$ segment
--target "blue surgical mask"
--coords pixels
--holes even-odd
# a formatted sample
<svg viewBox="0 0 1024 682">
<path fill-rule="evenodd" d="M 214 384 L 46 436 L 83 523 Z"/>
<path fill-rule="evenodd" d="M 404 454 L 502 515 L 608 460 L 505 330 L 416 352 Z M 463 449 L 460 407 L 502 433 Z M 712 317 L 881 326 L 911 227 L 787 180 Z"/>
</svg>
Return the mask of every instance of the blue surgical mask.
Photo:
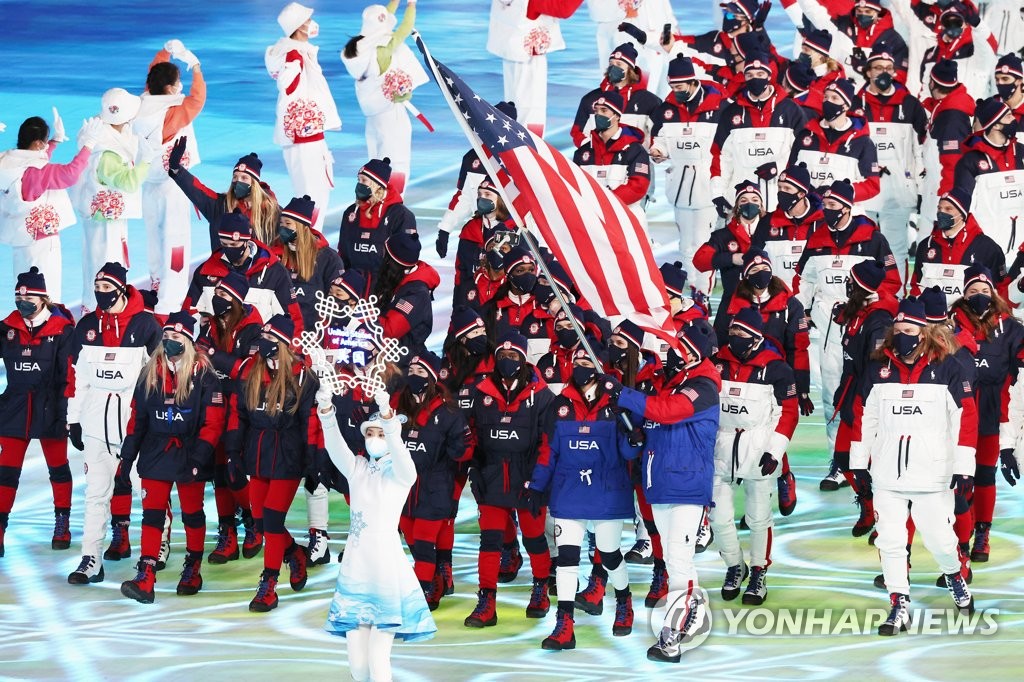
<svg viewBox="0 0 1024 682">
<path fill-rule="evenodd" d="M 610 65 L 606 71 L 606 76 L 608 81 L 613 84 L 622 81 L 625 77 L 625 71 L 621 67 L 614 65 Z"/>
<path fill-rule="evenodd" d="M 361 201 L 365 201 L 369 199 L 372 194 L 372 190 L 369 186 L 365 184 L 360 182 L 355 187 L 355 196 L 357 200 Z"/>
<path fill-rule="evenodd" d="M 162 344 L 165 356 L 171 358 L 177 357 L 183 353 L 185 349 L 185 347 L 183 343 L 179 341 L 171 339 L 163 339 Z"/>
<path fill-rule="evenodd" d="M 496 370 L 501 377 L 505 379 L 510 379 L 516 376 L 520 371 L 522 367 L 522 362 L 520 359 L 505 357 L 497 359 L 495 363 Z"/>
<path fill-rule="evenodd" d="M 594 121 L 595 129 L 600 132 L 607 130 L 611 127 L 612 122 L 610 117 L 602 115 L 596 114 L 594 116 Z"/>
<path fill-rule="evenodd" d="M 496 203 L 489 199 L 482 197 L 478 197 L 476 201 L 476 207 L 478 212 L 482 215 L 488 215 L 495 211 L 496 207 Z"/>
<path fill-rule="evenodd" d="M 38 308 L 35 302 L 23 299 L 16 301 L 16 306 L 19 312 L 23 317 L 27 318 L 35 313 Z"/>
<path fill-rule="evenodd" d="M 235 197 L 239 199 L 244 199 L 248 197 L 251 192 L 251 184 L 241 181 L 232 181 L 232 191 Z"/>
<path fill-rule="evenodd" d="M 896 332 L 893 336 L 893 348 L 896 354 L 900 357 L 906 357 L 912 354 L 916 349 L 920 343 L 920 335 L 910 335 L 900 332 Z"/>
<path fill-rule="evenodd" d="M 278 227 L 278 235 L 282 242 L 286 244 L 290 243 L 296 240 L 297 236 L 297 231 L 289 228 L 282 225 Z"/>
<path fill-rule="evenodd" d="M 761 207 L 754 203 L 745 203 L 739 205 L 738 209 L 739 215 L 748 220 L 752 220 L 760 215 Z"/>
</svg>

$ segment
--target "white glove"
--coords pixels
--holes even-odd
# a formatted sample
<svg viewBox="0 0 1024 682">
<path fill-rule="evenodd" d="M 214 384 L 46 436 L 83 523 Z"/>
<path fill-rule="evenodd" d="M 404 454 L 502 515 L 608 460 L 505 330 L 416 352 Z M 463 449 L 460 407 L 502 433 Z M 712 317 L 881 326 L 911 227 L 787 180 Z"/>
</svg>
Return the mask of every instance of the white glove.
<svg viewBox="0 0 1024 682">
<path fill-rule="evenodd" d="M 317 405 L 321 412 L 326 413 L 333 409 L 333 401 L 334 395 L 329 385 L 325 382 L 321 382 L 315 395 Z"/>
<path fill-rule="evenodd" d="M 178 39 L 174 39 L 166 42 L 163 48 L 173 57 L 177 57 L 182 53 L 186 51 L 186 49 L 182 42 Z"/>
<path fill-rule="evenodd" d="M 52 133 L 51 138 L 56 142 L 61 143 L 69 140 L 66 134 L 64 125 L 56 107 L 52 107 L 53 116 Z"/>
<path fill-rule="evenodd" d="M 102 121 L 99 117 L 92 117 L 84 120 L 78 135 L 79 144 L 83 147 L 87 147 L 92 150 L 97 142 L 104 125 Z"/>
<path fill-rule="evenodd" d="M 390 396 L 386 390 L 382 390 L 375 393 L 374 398 L 381 416 L 386 419 L 393 417 L 393 412 L 390 403 Z"/>
<path fill-rule="evenodd" d="M 189 71 L 200 65 L 199 60 L 193 52 L 189 50 L 183 50 L 174 57 L 183 62 Z"/>
</svg>

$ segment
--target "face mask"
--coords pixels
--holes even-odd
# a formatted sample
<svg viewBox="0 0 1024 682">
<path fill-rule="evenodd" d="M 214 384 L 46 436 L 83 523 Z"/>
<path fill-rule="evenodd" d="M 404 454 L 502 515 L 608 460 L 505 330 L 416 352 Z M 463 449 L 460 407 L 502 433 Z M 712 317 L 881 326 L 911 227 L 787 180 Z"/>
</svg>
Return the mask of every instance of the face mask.
<svg viewBox="0 0 1024 682">
<path fill-rule="evenodd" d="M 179 341 L 171 339 L 162 339 L 162 346 L 166 357 L 173 358 L 180 355 L 184 352 L 185 348 L 184 344 Z"/>
<path fill-rule="evenodd" d="M 988 309 L 991 303 L 991 297 L 987 295 L 978 293 L 967 297 L 967 302 L 976 315 L 983 316 Z"/>
<path fill-rule="evenodd" d="M 516 358 L 503 357 L 497 359 L 495 364 L 498 374 L 505 379 L 510 379 L 516 376 L 520 371 L 522 367 L 522 361 Z"/>
<path fill-rule="evenodd" d="M 98 308 L 105 311 L 110 309 L 115 306 L 122 294 L 116 289 L 108 292 L 99 291 L 95 291 L 95 296 Z"/>
<path fill-rule="evenodd" d="M 284 226 L 279 226 L 278 231 L 278 235 L 283 243 L 292 243 L 297 237 L 297 231 L 291 229 Z"/>
<path fill-rule="evenodd" d="M 625 77 L 625 71 L 620 67 L 611 64 L 606 71 L 606 76 L 608 81 L 613 84 L 622 81 Z"/>
<path fill-rule="evenodd" d="M 944 9 L 948 8 L 953 4 L 954 0 L 936 0 L 936 4 L 939 8 Z"/>
<path fill-rule="evenodd" d="M 893 80 L 893 74 L 886 72 L 882 72 L 875 77 L 873 81 L 874 85 L 879 91 L 884 92 L 888 90 L 892 86 Z"/>
<path fill-rule="evenodd" d="M 735 15 L 727 14 L 723 18 L 723 22 L 722 27 L 724 32 L 731 33 L 737 30 L 741 27 L 741 22 Z"/>
<path fill-rule="evenodd" d="M 1001 129 L 1004 136 L 1011 140 L 1016 137 L 1018 130 L 1018 122 L 1015 120 L 1007 124 L 1003 124 Z"/>
<path fill-rule="evenodd" d="M 232 308 L 232 302 L 227 299 L 216 296 L 212 298 L 212 307 L 215 317 L 222 317 L 228 314 Z"/>
<path fill-rule="evenodd" d="M 504 264 L 504 255 L 499 251 L 495 250 L 487 251 L 486 258 L 487 264 L 494 270 L 501 270 Z"/>
<path fill-rule="evenodd" d="M 664 365 L 666 372 L 670 375 L 674 375 L 682 369 L 684 365 L 682 357 L 674 350 L 670 349 L 667 353 Z"/>
<path fill-rule="evenodd" d="M 495 211 L 496 207 L 496 203 L 488 198 L 478 197 L 476 201 L 476 207 L 478 212 L 482 215 L 488 215 Z"/>
<path fill-rule="evenodd" d="M 546 307 L 555 296 L 554 291 L 550 285 L 538 283 L 531 292 L 539 304 Z"/>
<path fill-rule="evenodd" d="M 766 90 L 769 84 L 768 78 L 754 78 L 746 81 L 744 86 L 747 94 L 753 97 L 760 97 Z"/>
<path fill-rule="evenodd" d="M 831 231 L 838 231 L 838 226 L 843 217 L 844 209 L 837 209 L 823 208 L 822 210 L 825 222 Z"/>
<path fill-rule="evenodd" d="M 750 274 L 747 278 L 747 280 L 754 289 L 762 290 L 767 288 L 772 280 L 773 274 L 770 270 L 763 270 Z"/>
<path fill-rule="evenodd" d="M 358 201 L 365 201 L 369 199 L 372 194 L 372 190 L 369 186 L 365 184 L 360 182 L 355 187 L 355 196 Z"/>
<path fill-rule="evenodd" d="M 576 386 L 581 388 L 585 386 L 595 379 L 596 375 L 596 371 L 594 367 L 574 366 L 572 370 L 572 381 Z"/>
<path fill-rule="evenodd" d="M 1009 100 L 1015 93 L 1019 85 L 1019 84 L 1015 82 L 1013 83 L 1008 83 L 996 84 L 998 95 L 1003 101 Z"/>
<path fill-rule="evenodd" d="M 953 229 L 955 222 L 955 217 L 947 212 L 939 211 L 936 215 L 936 226 L 944 232 Z"/>
<path fill-rule="evenodd" d="M 509 276 L 510 283 L 519 291 L 523 293 L 530 293 L 537 284 L 537 275 L 529 272 Z"/>
<path fill-rule="evenodd" d="M 241 199 L 248 197 L 251 191 L 251 185 L 245 182 L 236 180 L 232 182 L 232 191 L 236 198 Z"/>
<path fill-rule="evenodd" d="M 963 33 L 963 26 L 951 26 L 944 29 L 944 35 L 952 41 L 960 37 Z"/>
<path fill-rule="evenodd" d="M 556 340 L 559 345 L 565 348 L 572 348 L 577 342 L 577 335 L 574 329 L 570 327 L 566 329 L 560 329 L 556 330 Z"/>
<path fill-rule="evenodd" d="M 684 91 L 673 91 L 673 98 L 677 104 L 685 104 L 690 98 L 688 93 Z"/>
<path fill-rule="evenodd" d="M 308 38 L 313 39 L 319 35 L 319 26 L 317 22 L 313 20 L 310 20 L 307 27 L 306 32 Z"/>
<path fill-rule="evenodd" d="M 180 81 L 173 86 L 172 86 L 171 90 L 171 94 L 176 95 L 180 95 L 183 90 L 183 85 Z"/>
<path fill-rule="evenodd" d="M 609 362 L 614 365 L 618 365 L 626 359 L 627 355 L 627 349 L 613 345 L 609 345 L 608 352 Z"/>
<path fill-rule="evenodd" d="M 279 349 L 277 340 L 271 340 L 260 337 L 255 342 L 257 352 L 266 359 L 271 359 L 277 356 Z"/>
<path fill-rule="evenodd" d="M 760 215 L 760 206 L 753 203 L 739 204 L 738 211 L 740 216 L 748 220 L 752 220 Z"/>
<path fill-rule="evenodd" d="M 781 190 L 777 192 L 777 205 L 784 211 L 789 211 L 798 203 L 800 199 L 798 194 L 796 193 L 785 192 Z"/>
<path fill-rule="evenodd" d="M 467 351 L 472 355 L 481 355 L 487 350 L 487 339 L 485 335 L 478 336 L 464 339 L 463 344 Z"/>
<path fill-rule="evenodd" d="M 875 20 L 873 16 L 866 14 L 856 14 L 856 20 L 860 27 L 864 29 L 869 28 L 873 24 Z"/>
<path fill-rule="evenodd" d="M 759 339 L 752 337 L 745 338 L 739 336 L 731 335 L 728 338 L 728 345 L 733 354 L 738 358 L 742 359 L 747 357 L 754 346 Z"/>
<path fill-rule="evenodd" d="M 27 318 L 34 314 L 38 309 L 36 305 L 33 301 L 25 300 L 16 300 L 16 306 L 19 312 L 23 317 Z"/>
<path fill-rule="evenodd" d="M 429 378 L 418 375 L 410 374 L 406 378 L 406 384 L 411 393 L 418 395 L 424 392 L 428 386 L 429 382 Z"/>
<path fill-rule="evenodd" d="M 244 259 L 247 254 L 247 245 L 244 245 L 236 247 L 221 247 L 224 254 L 232 264 L 240 263 Z"/>
<path fill-rule="evenodd" d="M 365 439 L 365 446 L 366 454 L 371 458 L 375 460 L 379 459 L 388 453 L 388 447 L 386 441 L 381 438 L 374 437 Z"/>
<path fill-rule="evenodd" d="M 823 118 L 828 121 L 834 121 L 842 115 L 846 111 L 846 107 L 844 105 L 838 104 L 828 101 L 824 101 L 822 104 L 822 110 Z"/>
<path fill-rule="evenodd" d="M 805 65 L 809 67 L 812 65 L 812 58 L 810 54 L 801 52 L 797 57 L 798 62 Z"/>
<path fill-rule="evenodd" d="M 611 118 L 603 115 L 595 114 L 594 117 L 594 123 L 596 131 L 603 131 L 608 130 L 611 126 Z"/>
<path fill-rule="evenodd" d="M 916 349 L 920 342 L 920 336 L 913 336 L 900 332 L 893 334 L 893 348 L 895 353 L 901 357 L 906 357 L 912 354 Z"/>
</svg>

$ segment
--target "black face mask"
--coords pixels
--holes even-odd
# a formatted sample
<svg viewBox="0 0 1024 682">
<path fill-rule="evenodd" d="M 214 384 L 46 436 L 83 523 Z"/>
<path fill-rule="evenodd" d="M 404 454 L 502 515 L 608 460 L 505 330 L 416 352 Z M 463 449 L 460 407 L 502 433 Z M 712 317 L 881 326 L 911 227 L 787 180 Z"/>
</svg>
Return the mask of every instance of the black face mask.
<svg viewBox="0 0 1024 682">
<path fill-rule="evenodd" d="M 1009 123 L 1003 124 L 1001 129 L 1004 136 L 1005 136 L 1012 142 L 1016 136 L 1018 131 L 1019 126 L 1017 121 L 1015 119 Z"/>
<path fill-rule="evenodd" d="M 873 16 L 865 14 L 856 14 L 855 17 L 857 22 L 861 28 L 866 29 L 870 27 L 875 22 L 875 18 Z"/>
<path fill-rule="evenodd" d="M 369 186 L 365 184 L 360 182 L 355 187 L 355 196 L 358 201 L 365 201 L 369 199 L 372 194 L 372 190 Z"/>
<path fill-rule="evenodd" d="M 991 296 L 979 293 L 967 297 L 966 300 L 971 309 L 980 317 L 988 310 L 992 300 Z"/>
<path fill-rule="evenodd" d="M 183 343 L 179 341 L 171 339 L 162 339 L 162 346 L 166 357 L 171 358 L 177 357 L 183 353 L 185 349 L 185 347 Z"/>
<path fill-rule="evenodd" d="M 730 335 L 728 338 L 728 345 L 733 354 L 738 358 L 743 359 L 747 357 L 752 349 L 759 340 L 754 337 L 745 338 L 740 336 Z"/>
<path fill-rule="evenodd" d="M 555 296 L 553 288 L 548 284 L 542 284 L 538 282 L 532 291 L 533 295 L 539 304 L 546 307 Z"/>
<path fill-rule="evenodd" d="M 213 312 L 216 317 L 222 317 L 227 315 L 232 309 L 232 301 L 215 295 L 212 300 L 212 306 Z"/>
<path fill-rule="evenodd" d="M 464 338 L 463 344 L 467 351 L 472 355 L 481 355 L 487 350 L 487 339 L 486 335 L 482 335 L 471 338 Z"/>
<path fill-rule="evenodd" d="M 406 384 L 411 393 L 418 395 L 421 394 L 426 390 L 430 383 L 428 378 L 419 375 L 409 374 L 406 378 Z"/>
<path fill-rule="evenodd" d="M 122 295 L 120 291 L 115 289 L 115 290 L 106 292 L 100 291 L 95 291 L 95 296 L 98 308 L 105 311 L 110 309 L 115 306 Z"/>
<path fill-rule="evenodd" d="M 617 365 L 625 361 L 627 357 L 628 349 L 609 344 L 608 349 L 608 354 L 609 362 L 613 365 Z"/>
<path fill-rule="evenodd" d="M 893 334 L 893 349 L 897 356 L 904 357 L 908 356 L 914 352 L 920 343 L 920 336 L 914 336 L 899 332 Z"/>
<path fill-rule="evenodd" d="M 953 229 L 955 222 L 955 218 L 952 214 L 942 211 L 938 211 L 936 215 L 936 225 L 940 230 L 945 231 Z"/>
<path fill-rule="evenodd" d="M 612 126 L 612 119 L 606 115 L 594 114 L 594 126 L 596 131 L 601 132 L 607 130 Z"/>
<path fill-rule="evenodd" d="M 873 80 L 874 85 L 879 91 L 884 92 L 888 90 L 892 86 L 893 80 L 893 74 L 886 72 L 880 72 Z"/>
<path fill-rule="evenodd" d="M 672 95 L 676 103 L 681 105 L 686 103 L 690 98 L 689 93 L 684 91 L 673 91 Z"/>
<path fill-rule="evenodd" d="M 495 363 L 496 370 L 501 377 L 505 379 L 511 379 L 519 373 L 522 367 L 522 361 L 517 358 L 502 357 L 497 359 Z"/>
<path fill-rule="evenodd" d="M 537 283 L 537 274 L 530 272 L 509 276 L 508 279 L 513 286 L 520 292 L 525 293 L 531 293 Z"/>
<path fill-rule="evenodd" d="M 271 340 L 260 337 L 255 342 L 257 352 L 264 358 L 269 360 L 275 358 L 279 352 L 278 343 L 276 340 Z"/>
<path fill-rule="evenodd" d="M 860 289 L 860 287 L 856 285 L 852 279 L 848 279 L 845 284 L 845 290 L 847 298 L 850 299 L 854 297 Z"/>
<path fill-rule="evenodd" d="M 954 41 L 959 38 L 963 33 L 963 26 L 949 26 L 944 29 L 944 35 L 952 41 Z"/>
<path fill-rule="evenodd" d="M 495 211 L 496 207 L 496 203 L 488 198 L 478 197 L 476 201 L 476 207 L 478 212 L 482 215 L 487 215 Z"/>
<path fill-rule="evenodd" d="M 232 191 L 236 198 L 241 199 L 247 198 L 251 192 L 251 184 L 241 181 L 232 181 Z"/>
<path fill-rule="evenodd" d="M 769 84 L 769 80 L 765 78 L 754 78 L 746 81 L 744 86 L 747 94 L 753 97 L 760 97 L 766 90 Z"/>
<path fill-rule="evenodd" d="M 684 365 L 683 358 L 674 350 L 670 349 L 666 355 L 666 359 L 664 364 L 664 368 L 667 374 L 671 376 L 676 374 L 683 369 Z"/>
<path fill-rule="evenodd" d="M 499 251 L 495 250 L 487 251 L 486 258 L 487 264 L 494 270 L 501 270 L 504 264 L 504 255 Z"/>
<path fill-rule="evenodd" d="M 1010 99 L 1014 94 L 1019 86 L 1019 82 L 1015 82 L 1011 83 L 1006 83 L 996 84 L 997 91 L 998 95 L 1004 102 Z"/>
<path fill-rule="evenodd" d="M 615 65 L 610 65 L 606 71 L 606 77 L 609 82 L 614 84 L 623 80 L 626 76 L 624 69 Z"/>
<path fill-rule="evenodd" d="M 576 365 L 572 370 L 572 381 L 577 387 L 582 388 L 592 381 L 596 378 L 596 368 Z"/>
<path fill-rule="evenodd" d="M 838 231 L 838 227 L 844 216 L 845 209 L 837 209 L 823 208 L 822 210 L 824 219 L 829 229 L 833 231 Z"/>
<path fill-rule="evenodd" d="M 936 0 L 936 4 L 939 8 L 944 9 L 948 8 L 953 4 L 954 0 Z"/>
<path fill-rule="evenodd" d="M 846 106 L 827 101 L 822 102 L 822 114 L 824 119 L 831 122 L 839 118 L 846 110 Z"/>
<path fill-rule="evenodd" d="M 27 318 L 32 315 L 37 311 L 38 307 L 33 301 L 25 300 L 16 300 L 16 306 L 19 312 L 23 317 Z"/>
<path fill-rule="evenodd" d="M 280 225 L 277 233 L 282 242 L 287 244 L 295 241 L 297 237 L 297 231 Z"/>
<path fill-rule="evenodd" d="M 748 220 L 752 220 L 760 215 L 761 207 L 754 203 L 747 203 L 743 204 L 740 204 L 738 208 L 738 212 L 740 216 Z"/>
<path fill-rule="evenodd" d="M 555 331 L 556 335 L 557 343 L 564 348 L 570 348 L 576 345 L 578 341 L 578 337 L 574 329 L 571 326 L 570 328 L 558 329 Z"/>
<path fill-rule="evenodd" d="M 754 289 L 762 290 L 767 288 L 772 280 L 773 274 L 770 270 L 763 270 L 750 274 L 747 278 L 747 280 Z"/>
<path fill-rule="evenodd" d="M 801 197 L 796 193 L 785 192 L 780 189 L 777 193 L 777 205 L 784 211 L 790 211 L 799 201 Z"/>
<path fill-rule="evenodd" d="M 731 33 L 737 30 L 741 27 L 741 23 L 739 19 L 734 16 L 732 19 L 724 17 L 723 18 L 722 30 L 727 33 Z"/>
<path fill-rule="evenodd" d="M 801 52 L 797 57 L 796 61 L 809 67 L 812 66 L 812 58 L 810 54 Z"/>
<path fill-rule="evenodd" d="M 235 264 L 239 263 L 244 259 L 247 254 L 248 248 L 246 243 L 241 246 L 235 247 L 221 247 L 224 254 L 228 259 L 230 263 Z"/>
</svg>

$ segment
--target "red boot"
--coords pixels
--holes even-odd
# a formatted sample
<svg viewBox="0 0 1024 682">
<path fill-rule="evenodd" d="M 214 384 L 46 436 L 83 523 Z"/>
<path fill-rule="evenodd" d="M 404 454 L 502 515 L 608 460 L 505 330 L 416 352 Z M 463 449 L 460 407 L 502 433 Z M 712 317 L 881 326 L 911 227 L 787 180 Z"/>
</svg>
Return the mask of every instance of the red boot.
<svg viewBox="0 0 1024 682">
<path fill-rule="evenodd" d="M 110 544 L 102 556 L 104 560 L 118 561 L 126 558 L 130 558 L 132 553 L 129 537 L 129 522 L 125 521 L 119 521 L 111 523 L 112 536 Z"/>
<path fill-rule="evenodd" d="M 567 650 L 574 649 L 576 645 L 574 633 L 574 622 L 572 613 L 562 610 L 558 610 L 556 614 L 556 623 L 552 634 L 543 640 L 541 645 L 542 649 L 549 650 Z"/>
<path fill-rule="evenodd" d="M 285 562 L 288 564 L 290 573 L 289 578 L 290 585 L 295 592 L 300 591 L 305 587 L 307 580 L 307 559 L 304 548 L 293 542 L 292 547 L 285 553 Z"/>
<path fill-rule="evenodd" d="M 198 552 L 187 552 L 183 565 L 183 570 L 176 591 L 177 595 L 184 595 L 188 596 L 197 594 L 202 587 L 203 583 L 202 577 L 200 572 L 202 560 L 202 551 Z"/>
<path fill-rule="evenodd" d="M 575 607 L 585 612 L 590 615 L 600 615 L 603 611 L 603 599 L 606 593 L 607 573 L 604 569 L 596 566 L 592 570 L 587 587 L 575 596 Z"/>
<path fill-rule="evenodd" d="M 278 574 L 271 574 L 270 571 L 264 570 L 261 576 L 256 595 L 249 604 L 249 610 L 252 612 L 268 612 L 278 607 L 278 597 L 276 593 L 276 589 L 278 578 Z"/>
<path fill-rule="evenodd" d="M 481 589 L 478 593 L 478 602 L 473 612 L 465 619 L 464 623 L 465 627 L 480 628 L 497 625 L 496 605 L 496 590 L 492 589 Z"/>
<path fill-rule="evenodd" d="M 627 592 L 623 598 L 616 597 L 616 612 L 612 630 L 613 636 L 626 636 L 631 634 L 633 625 L 634 616 L 633 611 L 631 594 Z"/>
<path fill-rule="evenodd" d="M 229 523 L 221 523 L 219 528 L 217 545 L 207 558 L 210 564 L 225 564 L 226 562 L 239 559 L 239 550 L 237 530 L 233 521 Z"/>
<path fill-rule="evenodd" d="M 548 578 L 538 579 L 534 578 L 530 601 L 526 609 L 526 618 L 542 618 L 546 616 L 550 608 L 550 600 L 547 591 Z"/>
<path fill-rule="evenodd" d="M 125 596 L 136 600 L 141 603 L 154 603 L 155 574 L 155 559 L 146 557 L 140 560 L 137 566 L 138 572 L 133 580 L 123 582 L 121 586 L 121 593 Z"/>
</svg>

